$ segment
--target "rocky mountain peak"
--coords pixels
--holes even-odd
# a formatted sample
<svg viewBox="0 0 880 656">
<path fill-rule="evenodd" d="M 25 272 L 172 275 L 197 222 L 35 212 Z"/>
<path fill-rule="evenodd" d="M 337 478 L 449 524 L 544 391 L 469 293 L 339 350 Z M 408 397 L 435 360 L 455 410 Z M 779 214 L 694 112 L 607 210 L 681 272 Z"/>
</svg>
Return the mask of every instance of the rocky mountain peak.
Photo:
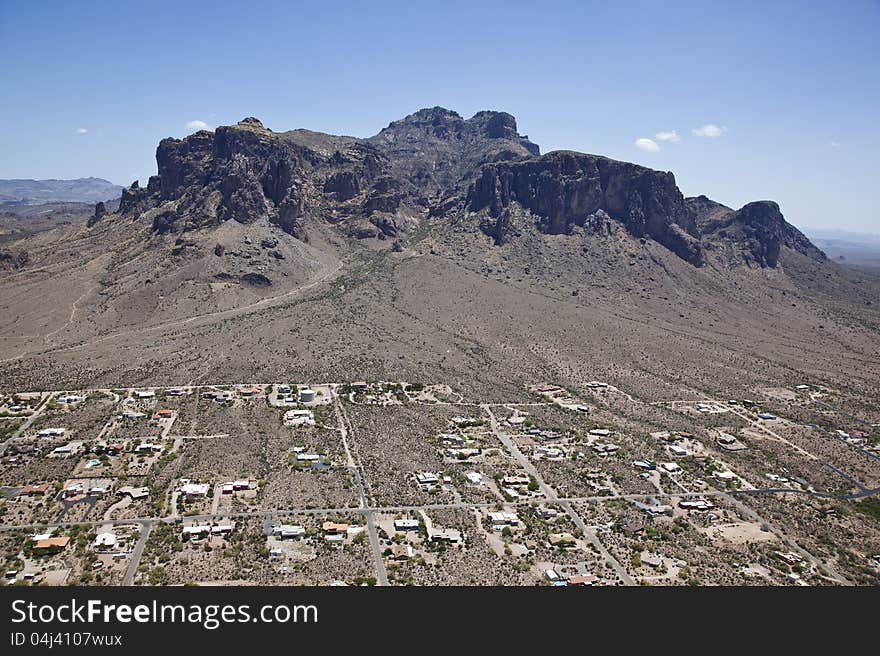
<svg viewBox="0 0 880 656">
<path fill-rule="evenodd" d="M 540 148 L 529 140 L 527 135 L 519 135 L 517 131 L 517 123 L 515 117 L 505 112 L 483 110 L 477 113 L 468 121 L 481 136 L 490 139 L 504 139 L 516 142 L 523 146 L 531 155 L 540 155 Z"/>
<path fill-rule="evenodd" d="M 237 123 L 237 125 L 251 127 L 259 129 L 266 129 L 263 124 L 260 120 L 254 117 L 246 117 Z"/>
<path fill-rule="evenodd" d="M 458 112 L 439 107 L 422 109 L 390 124 L 371 140 L 389 143 L 402 140 L 413 142 L 422 139 L 452 141 L 465 139 L 471 142 L 483 139 L 502 139 L 511 141 L 520 145 L 529 153 L 535 155 L 539 153 L 538 146 L 528 141 L 528 137 L 517 134 L 517 121 L 512 115 L 505 112 L 483 110 L 479 112 L 469 119 L 464 119 Z"/>
<path fill-rule="evenodd" d="M 730 254 L 733 261 L 743 260 L 749 265 L 772 268 L 778 265 L 782 245 L 818 261 L 825 261 L 826 255 L 813 245 L 799 230 L 786 221 L 777 202 L 766 200 L 749 202 L 737 211 L 702 196 L 693 198 L 688 198 L 686 202 L 705 240 L 711 245 L 722 248 Z"/>
<path fill-rule="evenodd" d="M 428 195 L 445 195 L 466 182 L 483 164 L 491 162 L 524 159 L 540 153 L 538 146 L 516 132 L 516 121 L 512 115 L 501 112 L 482 111 L 469 119 L 464 119 L 456 112 L 439 107 L 420 110 L 391 124 L 375 136 L 367 140 L 389 157 L 392 167 L 398 175 L 421 189 Z"/>
<path fill-rule="evenodd" d="M 425 108 L 392 123 L 381 132 L 414 129 L 420 130 L 433 137 L 444 139 L 453 138 L 460 135 L 464 126 L 464 120 L 457 112 L 437 106 L 432 108 Z"/>
</svg>

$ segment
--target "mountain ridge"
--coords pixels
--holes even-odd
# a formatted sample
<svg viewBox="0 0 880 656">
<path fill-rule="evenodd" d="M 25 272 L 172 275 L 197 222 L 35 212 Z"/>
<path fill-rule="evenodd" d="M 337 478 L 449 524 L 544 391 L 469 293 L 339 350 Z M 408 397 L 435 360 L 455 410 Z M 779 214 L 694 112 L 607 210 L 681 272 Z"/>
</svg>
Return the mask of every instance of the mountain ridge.
<svg viewBox="0 0 880 656">
<path fill-rule="evenodd" d="M 517 132 L 516 118 L 504 112 L 482 111 L 467 119 L 441 106 L 419 110 L 365 139 L 330 135 L 306 130 L 274 132 L 252 117 L 212 131 L 200 131 L 183 139 L 162 139 L 157 149 L 158 172 L 143 189 L 136 182 L 122 193 L 119 212 L 126 216 L 149 216 L 155 233 L 182 233 L 232 220 L 247 224 L 263 217 L 295 238 L 308 242 L 310 230 L 319 220 L 337 226 L 349 237 L 406 242 L 426 217 L 468 218 L 498 245 L 517 237 L 510 210 L 527 211 L 540 232 L 565 235 L 611 221 L 621 224 L 635 239 L 652 239 L 694 266 L 704 266 L 708 251 L 723 253 L 728 264 L 776 268 L 782 244 L 821 262 L 825 255 L 782 216 L 778 206 L 770 201 L 751 203 L 736 211 L 701 196 L 685 200 L 671 173 L 601 156 L 562 150 L 541 155 L 539 147 Z M 719 216 L 710 221 L 707 202 Z"/>
</svg>

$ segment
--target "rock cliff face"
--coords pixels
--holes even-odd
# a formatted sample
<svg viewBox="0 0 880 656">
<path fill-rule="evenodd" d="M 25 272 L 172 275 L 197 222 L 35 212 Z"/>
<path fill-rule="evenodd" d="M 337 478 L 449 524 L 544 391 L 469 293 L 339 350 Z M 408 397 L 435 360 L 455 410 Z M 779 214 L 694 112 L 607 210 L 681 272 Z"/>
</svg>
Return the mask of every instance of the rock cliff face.
<svg viewBox="0 0 880 656">
<path fill-rule="evenodd" d="M 539 158 L 519 162 L 491 164 L 483 167 L 480 176 L 468 190 L 468 205 L 472 212 L 487 208 L 496 221 L 488 226 L 487 232 L 501 244 L 509 238 L 509 205 L 515 201 L 538 217 L 538 226 L 541 231 L 552 234 L 568 234 L 576 226 L 583 226 L 589 217 L 600 210 L 622 223 L 634 237 L 651 237 L 692 264 L 701 265 L 703 256 L 695 223 L 671 174 L 597 156 L 568 152 L 554 152 Z"/>
<path fill-rule="evenodd" d="M 120 211 L 126 215 L 151 211 L 154 230 L 159 233 L 180 232 L 218 224 L 231 219 L 246 224 L 265 217 L 296 238 L 307 241 L 307 215 L 325 210 L 326 201 L 345 202 L 371 190 L 371 183 L 378 175 L 384 164 L 381 154 L 352 140 L 328 138 L 322 143 L 307 143 L 296 133 L 274 133 L 255 118 L 247 118 L 233 126 L 218 127 L 215 132 L 200 131 L 184 139 L 164 139 L 157 149 L 158 175 L 151 179 L 147 189 L 140 189 L 136 183 L 123 193 Z"/>
<path fill-rule="evenodd" d="M 362 238 L 395 238 L 410 228 L 439 195 L 453 193 L 467 176 L 485 162 L 528 157 L 538 152 L 537 146 L 517 134 L 514 117 L 501 112 L 481 112 L 467 121 L 454 112 L 437 108 L 422 111 L 395 122 L 371 139 L 361 140 L 299 130 L 275 134 L 252 117 L 231 126 L 218 127 L 215 132 L 200 131 L 184 139 L 163 139 L 156 152 L 158 171 L 144 190 L 136 182 L 122 193 L 120 213 L 128 215 L 150 214 L 156 233 L 184 232 L 233 220 L 246 224 L 264 217 L 298 239 L 307 240 L 309 223 L 320 220 L 342 223 L 348 234 Z"/>
<path fill-rule="evenodd" d="M 538 146 L 517 132 L 516 121 L 509 113 L 482 111 L 467 120 L 452 111 L 436 107 L 422 110 L 390 124 L 373 138 L 359 139 L 299 130 L 276 133 L 254 118 L 179 139 L 163 139 L 156 152 L 158 172 L 143 189 L 136 182 L 122 192 L 118 213 L 150 222 L 154 233 L 184 233 L 233 221 L 247 224 L 264 218 L 300 241 L 309 241 L 309 231 L 321 221 L 354 238 L 390 240 L 399 251 L 423 218 L 431 216 L 478 226 L 500 246 L 518 237 L 512 216 L 527 215 L 540 233 L 569 235 L 579 229 L 604 230 L 616 221 L 634 238 L 654 240 L 696 267 L 706 263 L 706 250 L 718 242 L 736 245 L 748 262 L 768 267 L 777 266 L 781 244 L 816 257 L 824 257 L 802 234 L 784 221 L 777 205 L 768 201 L 754 202 L 735 212 L 704 197 L 685 200 L 672 174 L 594 155 L 560 151 L 541 156 Z M 97 208 L 91 225 L 105 214 Z"/>
<path fill-rule="evenodd" d="M 797 228 L 786 222 L 777 203 L 770 201 L 758 201 L 749 203 L 735 211 L 703 196 L 687 199 L 687 204 L 707 242 L 719 243 L 737 251 L 748 265 L 773 268 L 778 265 L 781 247 L 785 246 L 818 261 L 824 261 L 827 256 L 810 242 Z"/>
</svg>

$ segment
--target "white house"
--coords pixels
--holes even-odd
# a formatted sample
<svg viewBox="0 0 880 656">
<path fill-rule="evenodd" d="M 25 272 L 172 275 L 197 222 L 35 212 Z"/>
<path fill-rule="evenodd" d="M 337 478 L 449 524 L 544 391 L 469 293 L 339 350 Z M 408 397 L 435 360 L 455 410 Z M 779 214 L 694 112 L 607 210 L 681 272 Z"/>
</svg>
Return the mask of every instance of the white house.
<svg viewBox="0 0 880 656">
<path fill-rule="evenodd" d="M 297 525 L 285 525 L 277 525 L 273 527 L 273 534 L 283 539 L 290 538 L 295 538 L 303 536 L 306 532 L 304 527 Z"/>
<path fill-rule="evenodd" d="M 97 550 L 109 550 L 115 548 L 117 542 L 117 538 L 115 534 L 111 532 L 102 532 L 97 535 L 94 542 L 94 548 Z"/>
<path fill-rule="evenodd" d="M 188 482 L 180 486 L 180 492 L 185 496 L 191 497 L 198 496 L 206 496 L 210 490 L 210 485 L 206 483 L 199 484 L 197 483 Z"/>
</svg>

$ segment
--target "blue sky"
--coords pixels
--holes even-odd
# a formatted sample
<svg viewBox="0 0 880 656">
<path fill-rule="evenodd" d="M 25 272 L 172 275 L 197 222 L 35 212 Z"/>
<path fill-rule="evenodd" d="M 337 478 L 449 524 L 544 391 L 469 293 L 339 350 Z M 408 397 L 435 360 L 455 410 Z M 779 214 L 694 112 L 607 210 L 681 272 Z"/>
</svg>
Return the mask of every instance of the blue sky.
<svg viewBox="0 0 880 656">
<path fill-rule="evenodd" d="M 541 150 L 570 149 L 606 155 L 673 172 L 685 195 L 705 194 L 734 208 L 754 199 L 777 199 L 786 217 L 796 225 L 880 232 L 875 189 L 880 181 L 880 2 L 864 0 L 837 2 L 523 2 L 239 2 L 0 2 L 0 66 L 3 88 L 0 106 L 0 177 L 66 178 L 96 175 L 124 185 L 155 173 L 155 147 L 161 137 L 186 135 L 188 123 L 227 124 L 253 114 L 276 131 L 301 127 L 356 136 L 372 136 L 388 123 L 422 107 L 441 105 L 468 116 L 484 108 L 508 111 Z"/>
</svg>

